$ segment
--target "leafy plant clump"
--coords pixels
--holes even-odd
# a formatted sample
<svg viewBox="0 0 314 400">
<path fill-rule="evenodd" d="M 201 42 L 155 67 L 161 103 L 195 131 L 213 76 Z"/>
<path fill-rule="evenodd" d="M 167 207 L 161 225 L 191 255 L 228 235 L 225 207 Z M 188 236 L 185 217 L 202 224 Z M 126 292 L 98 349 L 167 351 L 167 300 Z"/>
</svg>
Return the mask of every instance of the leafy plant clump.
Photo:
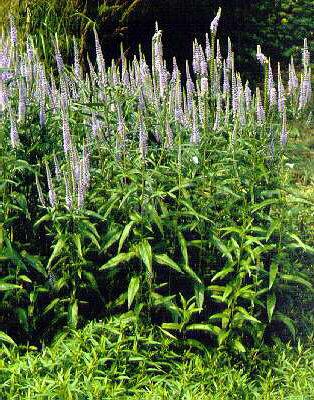
<svg viewBox="0 0 314 400">
<path fill-rule="evenodd" d="M 88 319 L 138 308 L 138 315 L 149 324 L 157 324 L 169 337 L 187 340 L 193 338 L 213 346 L 226 347 L 242 354 L 252 346 L 260 346 L 274 328 L 283 334 L 288 330 L 294 338 L 296 332 L 294 322 L 284 306 L 293 298 L 296 285 L 313 297 L 312 281 L 303 268 L 303 259 L 313 262 L 313 242 L 291 218 L 290 207 L 306 204 L 313 210 L 313 202 L 286 193 L 286 156 L 290 120 L 311 120 L 308 111 L 311 94 L 310 56 L 306 38 L 302 52 L 303 72 L 297 75 L 291 58 L 288 84 L 283 81 L 279 64 L 275 80 L 271 62 L 257 45 L 257 60 L 264 72 L 263 87 L 252 90 L 236 70 L 231 40 L 224 60 L 216 34 L 221 12 L 220 8 L 205 39 L 205 48 L 194 40 L 192 69 L 186 64 L 187 81 L 183 82 L 175 59 L 170 73 L 163 58 L 162 33 L 157 26 L 152 41 L 152 69 L 148 65 L 143 53 L 129 61 L 121 50 L 121 63 L 107 66 L 95 31 L 96 66 L 88 58 L 89 72 L 82 71 L 77 43 L 73 41 L 74 65 L 70 67 L 63 62 L 57 35 L 53 43 L 57 75 L 45 69 L 31 38 L 20 42 L 13 19 L 1 38 L 0 101 L 1 123 L 0 159 L 1 173 L 0 243 L 1 293 L 0 299 L 2 338 L 7 341 L 32 342 L 50 338 L 66 325 L 74 329 Z"/>
</svg>

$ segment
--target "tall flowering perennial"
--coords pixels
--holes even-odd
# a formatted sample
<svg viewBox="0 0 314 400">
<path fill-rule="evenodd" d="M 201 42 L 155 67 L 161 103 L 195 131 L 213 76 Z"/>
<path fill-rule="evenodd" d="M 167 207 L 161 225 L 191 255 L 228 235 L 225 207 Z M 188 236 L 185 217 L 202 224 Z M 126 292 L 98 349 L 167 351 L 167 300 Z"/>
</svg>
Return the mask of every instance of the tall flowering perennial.
<svg viewBox="0 0 314 400">
<path fill-rule="evenodd" d="M 223 62 L 223 93 L 225 97 L 230 93 L 230 85 L 228 73 L 228 69 L 225 60 Z"/>
<path fill-rule="evenodd" d="M 264 87 L 251 91 L 249 82 L 244 83 L 236 68 L 230 37 L 226 49 L 221 49 L 221 43 L 216 36 L 221 12 L 220 7 L 210 26 L 210 33 L 205 35 L 205 48 L 195 39 L 193 45 L 192 75 L 188 61 L 186 64 L 186 82 L 183 78 L 175 58 L 170 72 L 163 55 L 162 32 L 157 25 L 152 41 L 152 67 L 150 68 L 143 53 L 127 60 L 121 48 L 121 63 L 105 64 L 98 34 L 94 30 L 96 60 L 95 64 L 87 57 L 88 70 L 83 73 L 77 43 L 73 39 L 74 59 L 73 68 L 65 68 L 57 38 L 54 42 L 55 56 L 58 74 L 48 76 L 31 39 L 27 39 L 25 46 L 17 46 L 17 34 L 13 24 L 9 24 L 6 33 L 0 34 L 0 112 L 5 121 L 7 140 L 13 149 L 20 145 L 19 133 L 24 138 L 25 125 L 34 110 L 39 117 L 35 123 L 46 131 L 37 130 L 41 135 L 53 132 L 54 150 L 51 155 L 47 154 L 47 159 L 54 163 L 53 178 L 48 165 L 46 171 L 49 191 L 47 199 L 52 207 L 57 205 L 56 193 L 58 193 L 58 205 L 62 202 L 68 210 L 77 210 L 85 207 L 87 193 L 91 183 L 91 149 L 101 152 L 104 146 L 110 148 L 117 163 L 125 162 L 136 151 L 147 161 L 151 146 L 171 154 L 175 153 L 177 143 L 195 146 L 205 142 L 209 135 L 232 132 L 231 142 L 235 144 L 235 139 L 258 127 L 264 127 L 271 121 L 282 121 L 282 129 L 273 133 L 271 145 L 281 144 L 283 148 L 287 140 L 287 124 L 288 106 L 296 113 L 305 109 L 312 97 L 310 55 L 306 39 L 302 50 L 303 72 L 297 75 L 292 58 L 289 67 L 289 79 L 287 83 L 278 65 L 278 81 L 275 81 L 271 63 L 258 44 L 256 56 L 263 68 L 264 78 Z M 268 129 L 257 129 L 260 135 L 267 134 Z M 45 199 L 41 192 L 39 204 L 44 205 Z M 148 139 L 148 131 L 152 134 L 152 146 Z M 76 129 L 75 122 L 80 123 L 80 129 Z M 58 186 L 55 192 L 53 183 Z"/>
</svg>

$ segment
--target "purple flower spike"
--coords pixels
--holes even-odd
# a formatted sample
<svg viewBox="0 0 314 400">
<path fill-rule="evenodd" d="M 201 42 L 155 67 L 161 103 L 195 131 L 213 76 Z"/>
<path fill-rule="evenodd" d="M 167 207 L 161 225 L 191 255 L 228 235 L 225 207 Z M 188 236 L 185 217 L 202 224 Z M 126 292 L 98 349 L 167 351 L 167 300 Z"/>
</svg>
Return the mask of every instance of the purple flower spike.
<svg viewBox="0 0 314 400">
<path fill-rule="evenodd" d="M 196 108 L 194 105 L 193 110 L 193 121 L 192 132 L 190 138 L 190 143 L 196 145 L 198 145 L 200 142 L 200 130 L 199 132 L 197 117 Z"/>
<path fill-rule="evenodd" d="M 10 135 L 12 148 L 15 148 L 19 146 L 20 142 L 19 135 L 18 135 L 16 122 L 13 116 L 11 114 L 10 123 L 11 121 Z"/>
<path fill-rule="evenodd" d="M 40 203 L 43 207 L 46 207 L 45 201 L 41 186 L 37 175 L 36 174 L 36 178 L 35 176 L 37 190 Z"/>
<path fill-rule="evenodd" d="M 13 17 L 11 15 L 10 17 L 10 37 L 12 45 L 15 46 L 17 45 L 17 32 Z"/>
<path fill-rule="evenodd" d="M 257 60 L 263 65 L 264 64 L 267 62 L 267 58 L 265 56 L 261 51 L 261 46 L 259 45 L 257 45 L 257 49 L 256 56 Z"/>
<path fill-rule="evenodd" d="M 46 164 L 46 171 L 48 187 L 49 191 L 48 194 L 50 205 L 51 207 L 55 207 L 56 203 L 56 194 L 53 185 L 51 174 L 48 164 L 47 162 Z"/>
<path fill-rule="evenodd" d="M 211 55 L 211 50 L 210 41 L 208 33 L 206 33 L 206 41 L 205 50 L 206 58 L 207 62 L 209 62 Z"/>
<path fill-rule="evenodd" d="M 288 136 L 287 131 L 286 110 L 285 112 L 284 110 L 282 121 L 282 128 L 280 140 L 281 146 L 284 147 L 286 145 Z"/>
<path fill-rule="evenodd" d="M 211 23 L 210 28 L 212 35 L 214 35 L 215 36 L 217 32 L 219 21 L 221 14 L 221 7 L 219 7 L 217 14 Z"/>
</svg>

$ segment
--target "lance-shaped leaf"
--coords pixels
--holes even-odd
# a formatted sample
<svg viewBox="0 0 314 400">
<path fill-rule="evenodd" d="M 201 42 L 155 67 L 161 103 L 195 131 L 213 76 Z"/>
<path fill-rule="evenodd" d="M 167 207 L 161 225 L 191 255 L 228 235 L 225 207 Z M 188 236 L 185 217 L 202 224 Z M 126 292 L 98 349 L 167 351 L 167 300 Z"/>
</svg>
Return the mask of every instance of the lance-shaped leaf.
<svg viewBox="0 0 314 400">
<path fill-rule="evenodd" d="M 183 274 L 183 273 L 179 265 L 174 261 L 166 254 L 156 254 L 154 255 L 154 259 L 158 264 L 163 265 L 165 265 L 169 267 L 179 273 Z"/>
<path fill-rule="evenodd" d="M 21 289 L 22 287 L 20 285 L 4 282 L 0 282 L 0 292 L 3 291 L 7 291 L 17 289 Z"/>
<path fill-rule="evenodd" d="M 107 270 L 116 266 L 122 263 L 127 262 L 133 258 L 137 256 L 137 253 L 133 251 L 131 251 L 127 253 L 121 253 L 116 256 L 112 258 L 105 264 L 100 267 L 99 270 Z"/>
<path fill-rule="evenodd" d="M 276 312 L 273 317 L 273 320 L 281 321 L 281 322 L 285 324 L 285 325 L 288 329 L 294 338 L 296 333 L 294 324 L 292 320 L 290 318 L 283 314 L 278 312 Z"/>
<path fill-rule="evenodd" d="M 269 290 L 272 287 L 277 275 L 278 271 L 278 264 L 274 263 L 272 263 L 270 267 L 269 276 Z"/>
<path fill-rule="evenodd" d="M 140 256 L 146 267 L 148 272 L 151 274 L 152 274 L 152 251 L 151 247 L 149 243 L 145 238 L 144 240 L 142 240 L 138 246 Z"/>
<path fill-rule="evenodd" d="M 275 293 L 270 293 L 272 294 L 268 294 L 267 299 L 267 310 L 268 318 L 269 322 L 271 322 L 273 313 L 275 308 L 276 302 L 276 297 Z"/>
<path fill-rule="evenodd" d="M 6 342 L 13 345 L 17 345 L 16 344 L 12 338 L 4 332 L 2 331 L 0 331 L 0 343 L 2 342 Z"/>
<path fill-rule="evenodd" d="M 180 232 L 178 232 L 178 236 L 180 247 L 184 262 L 182 267 L 185 272 L 194 280 L 200 284 L 202 284 L 202 281 L 189 265 L 188 254 L 187 248 L 186 241 L 182 233 Z"/>
<path fill-rule="evenodd" d="M 140 285 L 140 280 L 139 276 L 135 276 L 131 278 L 128 288 L 128 306 L 129 310 L 137 293 L 139 289 Z"/>
<path fill-rule="evenodd" d="M 53 260 L 60 255 L 61 252 L 65 246 L 66 242 L 61 238 L 60 238 L 54 247 L 53 253 L 52 253 L 50 257 L 47 265 L 47 269 L 49 269 L 51 265 Z"/>
<path fill-rule="evenodd" d="M 77 300 L 75 300 L 69 304 L 68 309 L 68 323 L 71 328 L 75 329 L 77 325 L 78 321 L 78 305 Z"/>
<path fill-rule="evenodd" d="M 129 235 L 131 229 L 135 223 L 134 221 L 130 221 L 125 227 L 121 235 L 119 242 L 118 252 L 119 254 L 125 241 Z"/>
</svg>

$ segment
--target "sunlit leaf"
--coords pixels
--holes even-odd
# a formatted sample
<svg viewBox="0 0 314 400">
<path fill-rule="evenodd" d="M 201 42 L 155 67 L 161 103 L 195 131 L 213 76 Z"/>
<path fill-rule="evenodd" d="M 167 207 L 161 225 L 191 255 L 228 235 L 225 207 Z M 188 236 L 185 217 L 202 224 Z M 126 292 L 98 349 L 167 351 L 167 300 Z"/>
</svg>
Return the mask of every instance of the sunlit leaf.
<svg viewBox="0 0 314 400">
<path fill-rule="evenodd" d="M 131 278 L 128 288 L 128 308 L 130 309 L 131 306 L 133 302 L 134 298 L 137 293 L 139 289 L 140 284 L 140 280 L 139 276 L 135 276 Z"/>
</svg>

